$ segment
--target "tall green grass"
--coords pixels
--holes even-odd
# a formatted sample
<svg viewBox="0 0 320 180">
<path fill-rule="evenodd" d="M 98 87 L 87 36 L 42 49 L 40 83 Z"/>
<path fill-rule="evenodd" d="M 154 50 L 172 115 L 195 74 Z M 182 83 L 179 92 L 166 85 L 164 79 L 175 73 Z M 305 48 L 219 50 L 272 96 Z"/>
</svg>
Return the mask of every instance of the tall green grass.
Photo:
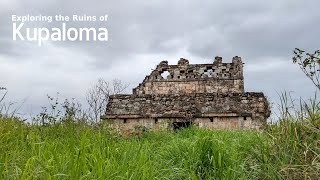
<svg viewBox="0 0 320 180">
<path fill-rule="evenodd" d="M 144 134 L 142 138 L 114 136 L 104 129 L 70 121 L 48 126 L 28 126 L 12 119 L 2 119 L 0 130 L 0 164 L 0 170 L 2 178 L 23 179 L 32 179 L 36 178 L 45 179 L 152 179 L 182 179 L 189 178 L 196 179 L 211 178 L 223 179 L 246 178 L 251 176 L 246 171 L 245 163 L 246 157 L 244 151 L 250 150 L 253 145 L 265 141 L 265 136 L 255 132 L 237 132 L 200 130 L 196 128 L 187 129 L 175 133 L 161 132 Z"/>
<path fill-rule="evenodd" d="M 52 124 L 38 125 L 28 125 L 16 118 L 0 117 L 0 179 L 319 179 L 320 175 L 320 119 L 319 104 L 314 101 L 300 103 L 303 107 L 294 113 L 283 114 L 277 123 L 269 124 L 264 132 L 248 131 L 235 131 L 209 130 L 193 127 L 174 132 L 145 132 L 142 136 L 124 137 L 113 134 L 101 124 L 91 125 L 81 121 L 63 120 Z"/>
</svg>

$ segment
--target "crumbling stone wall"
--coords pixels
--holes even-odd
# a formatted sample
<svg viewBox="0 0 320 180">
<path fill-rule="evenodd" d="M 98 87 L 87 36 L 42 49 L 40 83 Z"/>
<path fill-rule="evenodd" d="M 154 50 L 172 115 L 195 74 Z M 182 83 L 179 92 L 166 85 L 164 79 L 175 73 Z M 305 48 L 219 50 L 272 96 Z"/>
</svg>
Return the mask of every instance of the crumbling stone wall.
<svg viewBox="0 0 320 180">
<path fill-rule="evenodd" d="M 162 61 L 144 80 L 137 88 L 133 89 L 133 94 L 129 95 L 117 95 L 111 96 L 107 108 L 107 113 L 103 118 L 109 123 L 111 127 L 117 130 L 127 130 L 142 125 L 153 130 L 164 129 L 173 129 L 177 123 L 186 122 L 200 127 L 212 129 L 261 129 L 264 125 L 270 114 L 269 105 L 267 100 L 263 93 L 248 92 L 244 92 L 243 71 L 243 64 L 240 57 L 235 56 L 230 63 L 222 63 L 222 58 L 216 57 L 212 64 L 189 64 L 188 60 L 181 58 L 177 65 L 168 65 L 168 61 Z M 162 76 L 166 71 L 168 72 L 166 76 Z"/>
<path fill-rule="evenodd" d="M 231 93 L 235 92 L 239 93 L 244 92 L 243 71 L 243 65 L 240 57 L 233 57 L 232 63 L 222 63 L 222 58 L 217 56 L 212 64 L 194 64 L 190 65 L 188 60 L 181 58 L 178 63 L 178 65 L 168 65 L 168 61 L 162 61 L 151 74 L 144 79 L 144 80 L 137 88 L 133 89 L 133 94 L 168 94 L 201 93 Z"/>
</svg>

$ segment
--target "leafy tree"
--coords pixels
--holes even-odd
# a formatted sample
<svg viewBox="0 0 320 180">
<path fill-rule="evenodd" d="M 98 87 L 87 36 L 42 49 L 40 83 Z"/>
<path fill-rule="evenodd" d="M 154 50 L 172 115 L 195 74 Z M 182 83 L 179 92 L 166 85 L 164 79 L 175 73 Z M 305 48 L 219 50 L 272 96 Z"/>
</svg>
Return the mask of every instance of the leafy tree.
<svg viewBox="0 0 320 180">
<path fill-rule="evenodd" d="M 306 76 L 311 80 L 316 87 L 320 90 L 320 50 L 317 50 L 313 53 L 307 53 L 304 51 L 298 48 L 295 48 L 294 52 L 293 63 L 297 63 Z"/>
</svg>

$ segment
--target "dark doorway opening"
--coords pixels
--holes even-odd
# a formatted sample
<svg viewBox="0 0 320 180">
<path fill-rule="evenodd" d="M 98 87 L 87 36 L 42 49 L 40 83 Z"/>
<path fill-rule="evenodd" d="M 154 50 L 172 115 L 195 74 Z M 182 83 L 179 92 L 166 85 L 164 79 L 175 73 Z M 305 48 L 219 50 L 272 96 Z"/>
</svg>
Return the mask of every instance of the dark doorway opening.
<svg viewBox="0 0 320 180">
<path fill-rule="evenodd" d="M 176 130 L 189 127 L 193 124 L 189 121 L 185 122 L 173 122 L 173 129 Z"/>
</svg>

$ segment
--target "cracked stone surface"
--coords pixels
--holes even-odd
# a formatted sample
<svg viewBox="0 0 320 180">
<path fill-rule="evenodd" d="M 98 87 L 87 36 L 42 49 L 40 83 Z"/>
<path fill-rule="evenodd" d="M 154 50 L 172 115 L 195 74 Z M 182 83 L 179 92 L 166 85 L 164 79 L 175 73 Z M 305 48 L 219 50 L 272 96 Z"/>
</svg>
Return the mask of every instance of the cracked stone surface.
<svg viewBox="0 0 320 180">
<path fill-rule="evenodd" d="M 189 60 L 182 58 L 179 60 L 177 65 L 169 65 L 167 61 L 161 61 L 153 71 L 134 89 L 132 94 L 125 95 L 125 94 L 111 96 L 107 108 L 106 115 L 102 117 L 108 124 L 112 128 L 118 131 L 125 130 L 133 130 L 138 126 L 144 126 L 153 130 L 166 129 L 174 129 L 174 123 L 183 122 L 204 128 L 215 129 L 254 129 L 258 130 L 263 128 L 270 113 L 269 103 L 262 92 L 244 92 L 243 64 L 240 57 L 235 56 L 230 63 L 223 63 L 221 57 L 215 57 L 213 64 L 189 64 Z"/>
</svg>

